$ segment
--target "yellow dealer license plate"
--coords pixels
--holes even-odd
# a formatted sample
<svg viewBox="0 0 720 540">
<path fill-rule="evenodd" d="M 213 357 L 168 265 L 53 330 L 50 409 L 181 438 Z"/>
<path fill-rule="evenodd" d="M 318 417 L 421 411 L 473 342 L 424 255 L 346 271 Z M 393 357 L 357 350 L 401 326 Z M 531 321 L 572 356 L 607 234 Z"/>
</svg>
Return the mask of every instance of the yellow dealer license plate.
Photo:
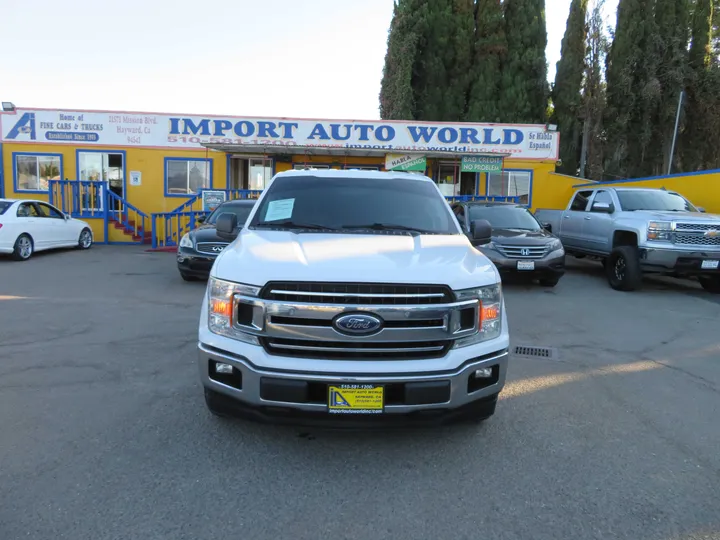
<svg viewBox="0 0 720 540">
<path fill-rule="evenodd" d="M 330 385 L 328 393 L 328 407 L 329 413 L 342 414 L 382 414 L 384 407 L 384 389 L 382 386 L 370 384 L 341 384 L 339 385 Z"/>
</svg>

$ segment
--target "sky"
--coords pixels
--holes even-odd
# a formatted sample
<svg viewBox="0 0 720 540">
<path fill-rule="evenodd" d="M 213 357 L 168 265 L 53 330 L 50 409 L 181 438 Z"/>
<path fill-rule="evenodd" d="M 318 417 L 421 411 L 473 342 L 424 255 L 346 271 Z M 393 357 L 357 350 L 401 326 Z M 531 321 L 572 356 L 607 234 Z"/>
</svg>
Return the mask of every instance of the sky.
<svg viewBox="0 0 720 540">
<path fill-rule="evenodd" d="M 0 99 L 22 107 L 81 109 L 309 118 L 379 119 L 378 99 L 393 0 L 217 0 L 203 2 L 184 0 L 10 0 L 3 7 L 0 23 L 0 51 L 4 51 L 0 69 Z M 571 0 L 545 0 L 548 35 L 547 52 L 549 79 L 553 80 Z M 607 19 L 613 23 L 617 0 L 606 0 Z"/>
</svg>

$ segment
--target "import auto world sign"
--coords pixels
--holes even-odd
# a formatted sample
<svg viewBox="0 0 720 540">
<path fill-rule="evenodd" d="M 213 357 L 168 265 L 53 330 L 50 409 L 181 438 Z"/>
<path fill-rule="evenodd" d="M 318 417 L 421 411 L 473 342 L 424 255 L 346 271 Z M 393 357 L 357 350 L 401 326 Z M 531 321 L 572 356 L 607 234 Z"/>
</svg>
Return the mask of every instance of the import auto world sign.
<svg viewBox="0 0 720 540">
<path fill-rule="evenodd" d="M 69 110 L 19 109 L 15 112 L 0 114 L 2 142 L 46 143 L 93 146 L 188 148 L 200 148 L 204 145 L 280 146 L 306 148 L 365 149 L 378 150 L 394 154 L 421 154 L 429 152 L 446 152 L 454 154 L 500 154 L 519 159 L 540 160 L 557 160 L 559 137 L 558 132 L 548 132 L 544 125 L 423 122 L 291 119 L 287 118 L 175 115 L 147 113 Z"/>
</svg>

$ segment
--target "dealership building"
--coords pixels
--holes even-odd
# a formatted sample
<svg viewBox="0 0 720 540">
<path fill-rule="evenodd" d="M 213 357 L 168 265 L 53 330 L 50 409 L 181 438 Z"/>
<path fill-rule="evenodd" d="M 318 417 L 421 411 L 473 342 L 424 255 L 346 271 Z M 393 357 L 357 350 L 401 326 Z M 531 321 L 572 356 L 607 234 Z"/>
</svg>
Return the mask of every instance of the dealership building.
<svg viewBox="0 0 720 540">
<path fill-rule="evenodd" d="M 560 133 L 545 125 L 307 119 L 170 114 L 109 111 L 29 109 L 10 107 L 0 114 L 0 197 L 45 199 L 92 224 L 97 241 L 128 242 L 147 241 L 154 227 L 158 243 L 173 245 L 173 232 L 191 225 L 192 213 L 205 211 L 209 201 L 257 196 L 276 172 L 300 168 L 399 170 L 429 175 L 447 198 L 509 197 L 531 208 L 554 207 L 567 200 L 572 186 L 583 181 L 555 173 Z"/>
</svg>

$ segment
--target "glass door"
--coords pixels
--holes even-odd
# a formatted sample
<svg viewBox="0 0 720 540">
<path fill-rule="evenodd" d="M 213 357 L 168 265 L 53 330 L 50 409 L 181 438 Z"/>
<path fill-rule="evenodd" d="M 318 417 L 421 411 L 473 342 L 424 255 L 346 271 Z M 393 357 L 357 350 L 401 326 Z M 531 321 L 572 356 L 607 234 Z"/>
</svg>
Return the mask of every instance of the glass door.
<svg viewBox="0 0 720 540">
<path fill-rule="evenodd" d="M 80 173 L 79 180 L 99 182 L 105 182 L 108 189 L 120 197 L 124 197 L 123 154 L 107 152 L 79 152 L 79 169 Z M 96 184 L 80 187 L 80 198 L 82 210 L 88 212 L 102 212 L 104 208 L 101 185 Z M 113 204 L 115 210 L 120 210 L 117 204 Z"/>
</svg>

